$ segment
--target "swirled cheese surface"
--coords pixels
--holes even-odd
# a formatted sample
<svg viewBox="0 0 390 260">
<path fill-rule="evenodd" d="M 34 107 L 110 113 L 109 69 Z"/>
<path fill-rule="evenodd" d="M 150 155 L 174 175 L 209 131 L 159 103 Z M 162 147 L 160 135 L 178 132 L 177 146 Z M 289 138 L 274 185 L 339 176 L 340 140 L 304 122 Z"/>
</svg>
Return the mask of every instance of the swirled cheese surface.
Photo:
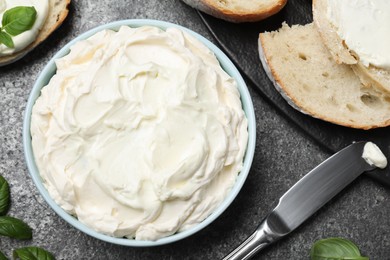
<svg viewBox="0 0 390 260">
<path fill-rule="evenodd" d="M 223 70 L 215 56 L 206 46 L 189 34 L 175 28 L 162 29 L 147 26 L 136 28 L 124 26 L 117 31 L 105 30 L 73 45 L 69 54 L 57 60 L 57 72 L 43 89 L 33 108 L 31 126 L 33 151 L 38 169 L 51 196 L 60 206 L 86 224 L 99 232 L 117 237 L 126 237 L 141 240 L 155 240 L 187 229 L 201 222 L 215 210 L 229 193 L 241 169 L 248 139 L 247 122 L 235 80 Z"/>
</svg>

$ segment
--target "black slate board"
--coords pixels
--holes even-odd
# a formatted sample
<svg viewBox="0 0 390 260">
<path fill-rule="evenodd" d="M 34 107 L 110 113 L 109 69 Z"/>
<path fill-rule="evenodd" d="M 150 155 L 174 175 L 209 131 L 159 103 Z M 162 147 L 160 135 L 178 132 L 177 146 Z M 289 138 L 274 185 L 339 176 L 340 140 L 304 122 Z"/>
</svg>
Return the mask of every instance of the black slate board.
<svg viewBox="0 0 390 260">
<path fill-rule="evenodd" d="M 390 158 L 390 127 L 365 131 L 343 127 L 322 121 L 303 114 L 290 107 L 275 89 L 262 68 L 258 55 L 258 35 L 260 32 L 276 30 L 280 27 L 285 20 L 289 25 L 298 24 L 306 24 L 312 22 L 312 1 L 306 0 L 289 0 L 287 4 L 281 12 L 263 21 L 255 23 L 246 23 L 236 24 L 224 21 L 199 12 L 200 17 L 225 52 L 232 60 L 241 72 L 249 87 L 253 87 L 257 91 L 285 116 L 294 122 L 305 132 L 330 153 L 334 153 L 355 141 L 373 141 L 379 146 L 388 158 Z M 390 187 L 390 166 L 384 170 L 377 170 L 367 173 L 367 175 Z"/>
</svg>

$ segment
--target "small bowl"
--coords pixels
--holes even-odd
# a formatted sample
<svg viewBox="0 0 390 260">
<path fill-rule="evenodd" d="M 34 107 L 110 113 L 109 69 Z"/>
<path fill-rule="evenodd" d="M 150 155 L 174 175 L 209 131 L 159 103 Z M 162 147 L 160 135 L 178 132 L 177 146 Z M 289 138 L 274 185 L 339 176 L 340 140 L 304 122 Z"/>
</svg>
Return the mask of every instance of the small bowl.
<svg viewBox="0 0 390 260">
<path fill-rule="evenodd" d="M 134 20 L 123 20 L 107 24 L 97 27 L 82 34 L 71 41 L 58 52 L 54 56 L 45 67 L 35 83 L 28 100 L 25 112 L 23 126 L 23 141 L 25 157 L 29 171 L 34 182 L 40 193 L 53 210 L 62 218 L 70 224 L 81 231 L 91 236 L 104 241 L 125 246 L 141 247 L 156 246 L 171 243 L 185 238 L 199 231 L 207 226 L 223 213 L 226 208 L 230 205 L 239 192 L 245 181 L 249 172 L 254 155 L 256 136 L 256 128 L 254 111 L 252 101 L 246 85 L 240 74 L 234 65 L 230 60 L 221 50 L 208 40 L 202 36 L 188 29 L 178 25 L 162 21 L 142 19 Z M 248 120 L 248 127 L 249 139 L 242 170 L 238 176 L 235 184 L 230 192 L 223 202 L 219 205 L 215 211 L 203 221 L 190 229 L 153 241 L 145 241 L 123 238 L 117 238 L 102 234 L 83 224 L 76 218 L 65 211 L 53 200 L 44 186 L 35 162 L 32 149 L 30 128 L 32 108 L 41 91 L 42 87 L 46 86 L 51 78 L 56 72 L 55 60 L 68 54 L 72 45 L 81 40 L 88 38 L 100 31 L 106 29 L 118 30 L 123 25 L 134 27 L 138 27 L 146 25 L 158 27 L 165 30 L 170 27 L 176 27 L 192 35 L 208 47 L 216 56 L 224 70 L 237 81 L 238 86 L 244 111 Z"/>
</svg>

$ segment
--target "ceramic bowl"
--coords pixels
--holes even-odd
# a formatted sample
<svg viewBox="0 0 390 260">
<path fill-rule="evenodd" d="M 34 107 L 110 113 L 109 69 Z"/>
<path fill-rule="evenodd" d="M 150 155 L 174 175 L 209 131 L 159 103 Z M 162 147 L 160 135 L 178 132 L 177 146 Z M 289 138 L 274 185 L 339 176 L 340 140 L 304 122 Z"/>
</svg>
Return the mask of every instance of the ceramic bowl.
<svg viewBox="0 0 390 260">
<path fill-rule="evenodd" d="M 252 101 L 246 85 L 240 74 L 234 65 L 230 60 L 221 50 L 208 40 L 195 32 L 181 26 L 163 21 L 138 19 L 140 20 L 122 20 L 100 26 L 86 32 L 80 35 L 71 41 L 55 54 L 40 74 L 34 85 L 28 100 L 23 125 L 23 140 L 25 156 L 28 168 L 34 183 L 42 196 L 54 211 L 67 222 L 79 230 L 91 236 L 104 241 L 125 246 L 142 247 L 161 245 L 174 242 L 185 238 L 201 230 L 207 226 L 223 213 L 236 197 L 243 185 L 248 175 L 251 165 L 255 148 L 256 135 L 255 116 Z M 195 37 L 213 51 L 225 71 L 237 81 L 243 107 L 248 120 L 248 125 L 249 139 L 242 170 L 239 175 L 233 188 L 225 199 L 212 214 L 199 224 L 189 229 L 155 241 L 145 241 L 123 238 L 117 238 L 102 234 L 79 222 L 78 219 L 64 211 L 60 206 L 55 203 L 44 186 L 35 162 L 32 149 L 30 128 L 32 108 L 36 100 L 40 94 L 41 88 L 48 84 L 49 81 L 56 71 L 55 60 L 69 53 L 70 47 L 78 41 L 86 39 L 100 31 L 106 29 L 118 30 L 122 25 L 133 27 L 138 27 L 146 25 L 158 27 L 164 29 L 171 27 L 175 27 L 185 31 Z"/>
</svg>

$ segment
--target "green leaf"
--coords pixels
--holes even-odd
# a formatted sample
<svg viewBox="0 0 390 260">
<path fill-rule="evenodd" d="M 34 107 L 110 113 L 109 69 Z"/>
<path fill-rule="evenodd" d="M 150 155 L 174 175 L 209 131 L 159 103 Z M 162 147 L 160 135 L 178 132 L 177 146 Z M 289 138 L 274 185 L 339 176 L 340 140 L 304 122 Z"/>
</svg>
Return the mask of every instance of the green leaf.
<svg viewBox="0 0 390 260">
<path fill-rule="evenodd" d="M 6 214 L 9 208 L 10 202 L 10 192 L 8 183 L 0 174 L 0 216 L 2 216 Z M 1 39 L 1 35 L 0 37 Z"/>
<path fill-rule="evenodd" d="M 5 32 L 1 31 L 0 32 L 0 44 L 4 44 L 5 45 L 9 48 L 14 48 L 14 44 L 12 39 L 10 35 Z"/>
<path fill-rule="evenodd" d="M 8 260 L 8 259 L 0 250 L 0 260 Z"/>
<path fill-rule="evenodd" d="M 3 14 L 2 25 L 4 30 L 11 35 L 14 36 L 18 35 L 26 31 L 31 29 L 37 18 L 37 13 L 35 7 L 22 6 L 19 6 L 9 9 Z"/>
<path fill-rule="evenodd" d="M 13 255 L 14 259 L 27 260 L 55 260 L 55 257 L 49 252 L 41 248 L 37 247 L 26 247 L 14 250 Z"/>
<path fill-rule="evenodd" d="M 23 240 L 32 238 L 32 230 L 27 224 L 20 220 L 12 217 L 7 216 L 3 216 L 1 217 L 0 218 L 0 235 L 7 236 L 12 238 L 23 239 Z"/>
<path fill-rule="evenodd" d="M 369 260 L 369 258 L 361 256 L 360 252 L 357 246 L 352 242 L 348 240 L 341 238 L 330 238 L 326 239 L 323 239 L 316 242 L 311 249 L 310 255 L 312 260 Z"/>
</svg>

